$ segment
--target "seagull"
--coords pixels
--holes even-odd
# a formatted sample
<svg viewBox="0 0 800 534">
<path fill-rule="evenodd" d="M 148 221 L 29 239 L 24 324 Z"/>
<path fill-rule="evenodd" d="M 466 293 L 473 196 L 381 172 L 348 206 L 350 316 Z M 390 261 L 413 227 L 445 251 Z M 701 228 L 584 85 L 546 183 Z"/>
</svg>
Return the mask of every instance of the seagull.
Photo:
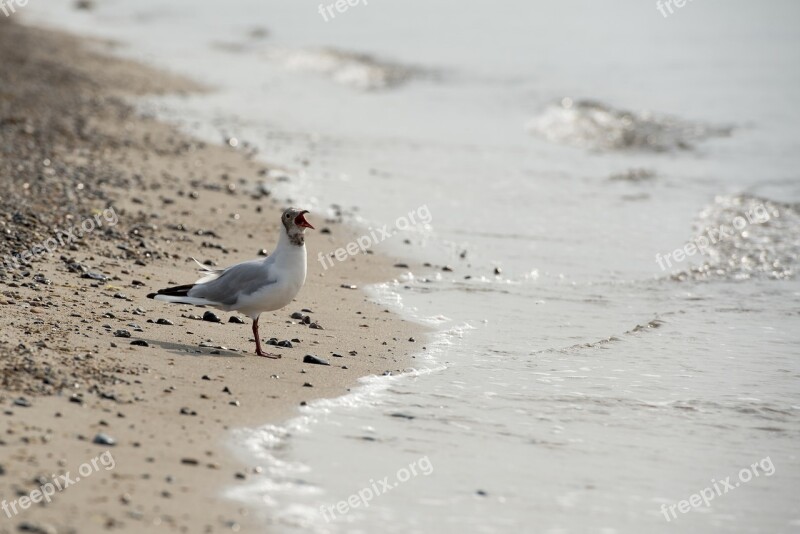
<svg viewBox="0 0 800 534">
<path fill-rule="evenodd" d="M 194 260 L 200 266 L 203 276 L 193 284 L 183 285 L 162 289 L 146 296 L 151 299 L 173 303 L 212 307 L 226 311 L 235 311 L 252 318 L 256 347 L 256 355 L 276 359 L 281 356 L 262 352 L 258 327 L 260 313 L 281 309 L 292 301 L 304 284 L 307 272 L 307 254 L 305 244 L 305 228 L 315 229 L 304 217 L 309 211 L 289 207 L 281 215 L 282 230 L 275 250 L 267 258 L 243 262 L 224 269 L 211 269 Z"/>
</svg>

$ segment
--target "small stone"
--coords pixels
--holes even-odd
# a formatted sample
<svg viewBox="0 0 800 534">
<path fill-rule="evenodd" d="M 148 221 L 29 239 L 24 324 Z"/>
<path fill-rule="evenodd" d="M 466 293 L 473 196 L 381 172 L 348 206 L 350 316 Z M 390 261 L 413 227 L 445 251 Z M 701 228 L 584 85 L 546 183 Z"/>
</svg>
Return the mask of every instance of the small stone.
<svg viewBox="0 0 800 534">
<path fill-rule="evenodd" d="M 196 416 L 197 412 L 188 408 L 185 407 L 180 409 L 180 414 L 183 415 L 192 416 Z"/>
<path fill-rule="evenodd" d="M 130 343 L 130 344 L 136 346 L 149 347 L 149 343 L 143 340 L 135 340 Z"/>
<path fill-rule="evenodd" d="M 214 313 L 210 311 L 207 311 L 203 314 L 202 319 L 203 321 L 217 323 L 221 323 L 221 319 Z"/>
<path fill-rule="evenodd" d="M 417 341 L 415 339 L 414 337 L 410 337 L 408 340 L 408 341 L 413 343 Z"/>
<path fill-rule="evenodd" d="M 208 375 L 204 375 L 200 378 L 203 380 L 211 380 L 211 379 Z"/>
<path fill-rule="evenodd" d="M 354 290 L 358 288 L 358 286 L 357 285 L 349 284 L 341 284 L 340 287 L 346 289 L 350 289 Z"/>
<path fill-rule="evenodd" d="M 163 318 L 159 318 L 156 322 L 156 324 L 161 325 L 172 326 L 175 324 L 171 321 Z"/>
<path fill-rule="evenodd" d="M 199 461 L 193 458 L 182 458 L 181 461 L 182 464 L 187 465 L 195 466 L 199 465 Z"/>
<path fill-rule="evenodd" d="M 99 433 L 94 437 L 93 442 L 94 444 L 110 446 L 116 445 L 116 440 L 110 436 L 104 433 Z"/>
<path fill-rule="evenodd" d="M 293 312 L 290 317 L 293 319 L 302 320 L 305 316 L 300 312 Z"/>
<path fill-rule="evenodd" d="M 453 271 L 452 267 L 448 266 L 444 266 L 442 269 L 443 272 L 453 272 Z"/>
<path fill-rule="evenodd" d="M 245 324 L 244 320 L 237 316 L 231 316 L 228 321 L 229 323 L 240 324 Z"/>
<path fill-rule="evenodd" d="M 495 267 L 494 272 L 495 275 L 501 275 L 502 273 L 502 271 L 500 267 Z"/>
<path fill-rule="evenodd" d="M 312 355 L 306 355 L 303 360 L 303 363 L 306 363 L 320 365 L 325 365 L 327 366 L 331 364 L 325 360 Z"/>
<path fill-rule="evenodd" d="M 20 397 L 14 400 L 14 405 L 21 407 L 30 407 L 32 406 L 31 402 L 24 397 Z"/>
<path fill-rule="evenodd" d="M 121 330 L 116 330 L 113 335 L 116 337 L 126 338 L 130 338 L 131 334 L 128 330 L 120 329 Z"/>
<path fill-rule="evenodd" d="M 316 322 L 314 322 L 309 325 L 309 328 L 314 329 L 324 330 L 324 329 L 321 325 Z"/>
</svg>

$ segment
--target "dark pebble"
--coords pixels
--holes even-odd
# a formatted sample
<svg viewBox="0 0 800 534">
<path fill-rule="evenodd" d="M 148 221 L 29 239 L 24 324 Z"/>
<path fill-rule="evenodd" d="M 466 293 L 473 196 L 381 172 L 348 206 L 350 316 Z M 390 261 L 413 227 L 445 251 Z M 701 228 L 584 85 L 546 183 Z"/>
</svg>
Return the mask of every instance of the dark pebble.
<svg viewBox="0 0 800 534">
<path fill-rule="evenodd" d="M 241 324 L 245 324 L 244 320 L 237 316 L 231 316 L 228 321 L 230 323 Z"/>
<path fill-rule="evenodd" d="M 135 340 L 130 343 L 130 344 L 136 346 L 149 347 L 149 343 L 143 340 Z"/>
<path fill-rule="evenodd" d="M 131 333 L 127 330 L 120 329 L 122 330 L 117 330 L 114 332 L 114 336 L 117 337 L 125 338 L 129 338 L 131 337 Z"/>
<path fill-rule="evenodd" d="M 164 325 L 171 326 L 175 324 L 171 321 L 166 319 L 160 318 L 156 321 L 156 324 L 160 325 Z"/>
<path fill-rule="evenodd" d="M 325 360 L 312 355 L 306 355 L 303 360 L 304 363 L 314 364 L 321 365 L 331 365 Z"/>
<path fill-rule="evenodd" d="M 116 444 L 116 440 L 110 436 L 104 433 L 99 433 L 94 437 L 93 442 L 94 444 L 110 446 L 114 446 Z"/>
<path fill-rule="evenodd" d="M 180 415 L 196 416 L 197 412 L 188 408 L 184 408 L 186 407 L 180 409 Z"/>
<path fill-rule="evenodd" d="M 315 322 L 314 322 L 309 325 L 309 328 L 314 329 L 324 330 L 324 328 L 322 326 Z"/>
<path fill-rule="evenodd" d="M 29 407 L 32 405 L 30 401 L 23 397 L 18 398 L 14 400 L 14 405 L 21 407 Z"/>
<path fill-rule="evenodd" d="M 207 311 L 203 314 L 202 319 L 203 321 L 217 323 L 221 323 L 221 319 L 214 313 L 210 311 Z"/>
</svg>

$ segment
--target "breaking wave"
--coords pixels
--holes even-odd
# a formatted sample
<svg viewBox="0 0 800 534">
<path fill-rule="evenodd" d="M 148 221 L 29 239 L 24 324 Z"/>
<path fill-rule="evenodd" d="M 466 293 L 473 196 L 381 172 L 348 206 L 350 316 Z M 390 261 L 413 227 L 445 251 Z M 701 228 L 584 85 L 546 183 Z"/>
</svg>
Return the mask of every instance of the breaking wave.
<svg viewBox="0 0 800 534">
<path fill-rule="evenodd" d="M 542 113 L 527 124 L 527 130 L 554 142 L 598 150 L 639 150 L 660 152 L 692 149 L 696 143 L 711 137 L 728 136 L 732 133 L 732 127 L 716 127 L 694 123 L 667 116 L 658 116 L 649 112 L 634 112 L 614 109 L 601 103 L 588 100 L 574 101 L 570 98 L 564 98 L 559 102 L 548 106 Z"/>
<path fill-rule="evenodd" d="M 713 203 L 702 210 L 695 223 L 695 242 L 705 237 L 709 242 L 706 258 L 703 265 L 672 275 L 673 280 L 698 280 L 717 279 L 744 280 L 754 278 L 779 279 L 790 279 L 796 275 L 800 261 L 800 204 L 782 203 L 747 194 L 718 196 Z M 711 243 L 710 235 L 718 236 L 722 229 L 724 236 Z"/>
</svg>

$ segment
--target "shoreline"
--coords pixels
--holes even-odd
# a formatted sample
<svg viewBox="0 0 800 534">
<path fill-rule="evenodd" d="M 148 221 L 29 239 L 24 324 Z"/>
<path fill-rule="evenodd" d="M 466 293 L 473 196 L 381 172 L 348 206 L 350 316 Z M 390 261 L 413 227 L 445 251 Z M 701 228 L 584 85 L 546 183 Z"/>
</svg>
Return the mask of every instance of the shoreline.
<svg viewBox="0 0 800 534">
<path fill-rule="evenodd" d="M 409 341 L 427 330 L 372 302 L 357 287 L 392 279 L 394 259 L 381 254 L 358 254 L 323 270 L 316 253 L 331 253 L 358 238 L 358 232 L 338 219 L 309 218 L 318 229 L 307 236 L 309 272 L 305 286 L 290 308 L 262 315 L 262 337 L 291 340 L 292 348 L 269 347 L 286 354 L 280 361 L 254 357 L 249 324 L 227 323 L 232 314 L 214 311 L 222 323 L 197 320 L 207 310 L 152 302 L 144 296 L 153 289 L 198 278 L 190 256 L 221 267 L 254 257 L 275 245 L 281 203 L 269 195 L 259 184 L 290 177 L 234 148 L 199 142 L 164 124 L 138 115 L 125 100 L 143 94 L 202 90 L 195 84 L 129 61 L 86 50 L 85 39 L 0 20 L 0 41 L 9 44 L 0 103 L 0 141 L 9 149 L 2 153 L 3 257 L 47 241 L 53 231 L 94 220 L 93 230 L 68 238 L 10 271 L 0 264 L 0 348 L 4 406 L 0 498 L 16 502 L 35 491 L 51 473 L 62 476 L 109 450 L 115 467 L 95 472 L 90 483 L 79 483 L 10 517 L 0 513 L 0 533 L 16 532 L 22 523 L 45 532 L 126 532 L 159 525 L 175 532 L 216 532 L 263 529 L 246 507 L 222 497 L 222 490 L 260 477 L 259 465 L 244 465 L 228 450 L 231 430 L 285 421 L 302 402 L 344 395 L 363 376 L 407 370 L 424 345 Z M 306 353 L 327 359 L 330 367 L 301 363 Z M 315 330 L 290 315 L 298 311 L 323 327 Z"/>
</svg>

